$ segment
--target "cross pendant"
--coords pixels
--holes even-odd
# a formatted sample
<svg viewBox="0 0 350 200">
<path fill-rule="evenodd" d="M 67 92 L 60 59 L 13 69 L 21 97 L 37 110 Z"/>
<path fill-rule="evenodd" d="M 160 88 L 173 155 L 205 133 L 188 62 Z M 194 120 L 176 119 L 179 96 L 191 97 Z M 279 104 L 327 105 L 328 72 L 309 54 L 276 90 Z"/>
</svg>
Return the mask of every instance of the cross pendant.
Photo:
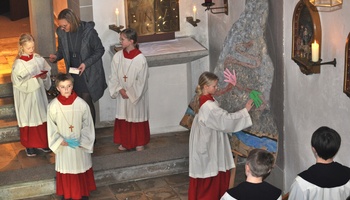
<svg viewBox="0 0 350 200">
<path fill-rule="evenodd" d="M 74 54 L 73 52 L 73 58 L 77 57 L 76 56 L 75 52 Z"/>
<path fill-rule="evenodd" d="M 124 77 L 124 81 L 125 83 L 127 78 L 128 78 L 125 74 L 124 76 L 123 79 Z"/>
<path fill-rule="evenodd" d="M 69 128 L 71 131 L 72 133 L 73 131 L 74 126 L 72 125 L 70 125 Z"/>
</svg>

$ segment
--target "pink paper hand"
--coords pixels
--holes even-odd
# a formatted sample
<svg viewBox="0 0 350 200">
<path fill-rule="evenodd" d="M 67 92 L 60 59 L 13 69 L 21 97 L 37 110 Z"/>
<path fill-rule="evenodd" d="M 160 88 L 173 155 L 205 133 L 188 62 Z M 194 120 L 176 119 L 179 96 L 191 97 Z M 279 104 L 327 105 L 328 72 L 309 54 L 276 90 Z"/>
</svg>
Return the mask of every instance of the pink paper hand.
<svg viewBox="0 0 350 200">
<path fill-rule="evenodd" d="M 237 81 L 236 74 L 234 70 L 232 70 L 232 73 L 230 72 L 228 68 L 226 68 L 224 72 L 224 76 L 225 78 L 224 82 L 226 82 L 232 84 L 234 86 L 236 85 Z"/>
</svg>

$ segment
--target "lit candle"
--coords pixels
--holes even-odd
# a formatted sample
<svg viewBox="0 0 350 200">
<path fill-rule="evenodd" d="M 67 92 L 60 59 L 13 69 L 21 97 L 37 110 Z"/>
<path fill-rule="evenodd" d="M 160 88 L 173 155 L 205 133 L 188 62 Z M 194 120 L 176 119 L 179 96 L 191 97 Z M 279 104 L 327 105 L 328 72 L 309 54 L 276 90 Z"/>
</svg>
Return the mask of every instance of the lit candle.
<svg viewBox="0 0 350 200">
<path fill-rule="evenodd" d="M 119 17 L 119 11 L 117 7 L 115 11 L 116 17 L 116 26 L 119 27 L 120 26 Z"/>
<path fill-rule="evenodd" d="M 193 6 L 193 21 L 196 21 L 196 17 L 197 11 L 196 6 Z"/>
<path fill-rule="evenodd" d="M 312 61 L 314 62 L 318 62 L 319 60 L 319 45 L 316 41 L 315 39 L 314 44 L 313 42 L 311 47 L 312 53 Z"/>
</svg>

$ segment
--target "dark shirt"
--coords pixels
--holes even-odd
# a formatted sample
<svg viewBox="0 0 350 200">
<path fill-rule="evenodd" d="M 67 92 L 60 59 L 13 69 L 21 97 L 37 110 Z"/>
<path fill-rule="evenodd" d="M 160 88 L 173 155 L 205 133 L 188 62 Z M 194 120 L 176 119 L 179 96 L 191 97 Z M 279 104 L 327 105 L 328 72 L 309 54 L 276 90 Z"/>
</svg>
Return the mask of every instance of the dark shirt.
<svg viewBox="0 0 350 200">
<path fill-rule="evenodd" d="M 264 182 L 260 183 L 254 184 L 256 183 L 243 182 L 237 186 L 233 188 L 228 190 L 227 193 L 234 198 L 240 200 L 276 200 L 281 196 L 282 192 L 281 190 L 268 183 L 263 181 Z"/>
<path fill-rule="evenodd" d="M 327 164 L 317 163 L 313 165 L 307 170 L 299 174 L 300 177 L 309 182 L 322 188 L 329 188 L 338 187 L 346 184 L 346 183 L 350 181 L 350 168 L 347 167 L 340 164 L 336 162 L 331 162 L 333 163 Z"/>
</svg>

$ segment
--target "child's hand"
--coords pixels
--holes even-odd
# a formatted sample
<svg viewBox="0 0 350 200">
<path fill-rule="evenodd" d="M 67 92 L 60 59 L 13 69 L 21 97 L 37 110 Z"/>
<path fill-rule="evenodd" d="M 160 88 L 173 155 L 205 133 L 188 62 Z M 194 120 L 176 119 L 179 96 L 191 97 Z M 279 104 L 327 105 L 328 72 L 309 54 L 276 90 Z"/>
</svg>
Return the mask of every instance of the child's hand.
<svg viewBox="0 0 350 200">
<path fill-rule="evenodd" d="M 123 99 L 128 99 L 128 96 L 125 89 L 123 89 L 119 90 L 119 91 Z"/>
<path fill-rule="evenodd" d="M 231 72 L 230 72 L 228 68 L 226 68 L 224 72 L 224 76 L 225 78 L 224 82 L 226 82 L 232 84 L 234 86 L 235 86 L 237 82 L 236 75 L 235 71 L 233 69 L 231 74 Z"/>
<path fill-rule="evenodd" d="M 68 144 L 64 139 L 61 143 L 62 146 L 68 146 Z"/>
<path fill-rule="evenodd" d="M 259 95 L 260 97 L 261 93 L 255 90 L 252 90 L 249 95 L 252 100 L 253 100 L 256 107 L 259 108 L 260 106 L 263 102 L 260 98 Z"/>
<path fill-rule="evenodd" d="M 41 79 L 46 79 L 47 78 L 47 74 L 46 73 L 39 76 Z"/>
<path fill-rule="evenodd" d="M 250 111 L 254 104 L 252 99 L 249 99 L 246 104 L 245 108 L 246 108 L 248 112 Z"/>
</svg>

